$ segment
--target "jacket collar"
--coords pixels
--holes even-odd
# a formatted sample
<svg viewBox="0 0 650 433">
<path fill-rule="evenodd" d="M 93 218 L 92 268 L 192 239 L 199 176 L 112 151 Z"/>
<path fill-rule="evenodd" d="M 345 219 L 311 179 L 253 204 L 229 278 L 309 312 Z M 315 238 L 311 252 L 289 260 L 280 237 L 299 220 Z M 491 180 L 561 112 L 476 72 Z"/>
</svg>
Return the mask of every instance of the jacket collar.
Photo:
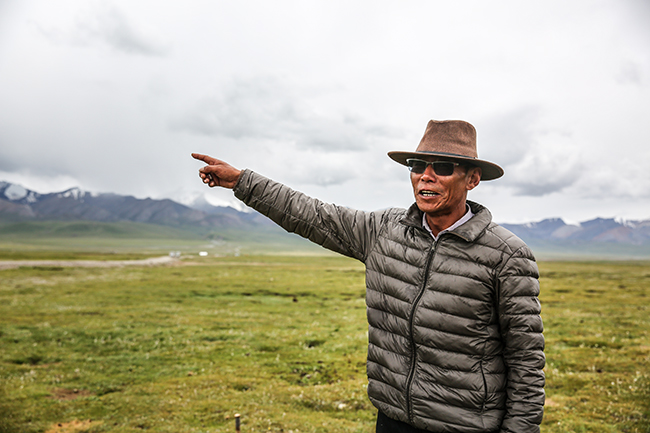
<svg viewBox="0 0 650 433">
<path fill-rule="evenodd" d="M 474 215 L 469 221 L 448 233 L 458 236 L 468 242 L 473 242 L 484 232 L 492 221 L 492 216 L 487 208 L 477 203 L 467 200 L 468 203 Z M 414 202 L 407 211 L 405 217 L 400 221 L 405 225 L 417 228 L 421 230 L 425 230 L 422 224 L 423 213 Z"/>
</svg>

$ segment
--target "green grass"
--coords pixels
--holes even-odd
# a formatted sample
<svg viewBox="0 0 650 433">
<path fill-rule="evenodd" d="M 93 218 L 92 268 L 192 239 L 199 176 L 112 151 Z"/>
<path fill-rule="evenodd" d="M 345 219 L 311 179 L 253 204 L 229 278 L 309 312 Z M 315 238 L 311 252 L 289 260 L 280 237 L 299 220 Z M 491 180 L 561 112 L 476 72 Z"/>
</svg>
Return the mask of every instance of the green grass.
<svg viewBox="0 0 650 433">
<path fill-rule="evenodd" d="M 59 422 L 70 431 L 107 432 L 233 432 L 235 413 L 242 413 L 242 432 L 373 432 L 375 412 L 365 394 L 366 331 L 363 266 L 355 261 L 335 256 L 309 257 L 268 255 L 194 259 L 184 266 L 109 268 L 23 268 L 0 271 L 0 433 L 54 431 Z M 650 264 L 646 262 L 597 263 L 544 262 L 540 264 L 547 359 L 547 407 L 542 432 L 650 432 L 650 318 Z"/>
<path fill-rule="evenodd" d="M 47 259 L 60 254 L 68 255 L 73 254 L 78 256 L 98 254 L 110 254 L 114 256 L 126 254 L 136 254 L 155 255 L 166 254 L 172 250 L 198 250 L 211 245 L 210 241 L 198 234 L 191 231 L 157 225 L 128 222 L 105 223 L 86 221 L 30 221 L 32 222 L 4 223 L 0 224 L 0 260 L 23 259 Z"/>
<path fill-rule="evenodd" d="M 5 431 L 42 431 L 52 424 L 87 419 L 97 420 L 91 431 L 139 431 L 144 428 L 164 432 L 233 431 L 232 417 L 236 411 L 242 413 L 245 431 L 290 431 L 367 431 L 373 415 L 364 391 L 366 333 L 362 267 L 354 262 L 338 258 L 251 257 L 203 260 L 206 265 L 155 268 L 103 269 L 63 268 L 41 270 L 33 268 L 3 271 L 0 295 L 0 343 L 4 405 L 12 423 Z M 51 397 L 66 390 L 77 390 L 78 399 L 62 400 Z"/>
<path fill-rule="evenodd" d="M 540 264 L 542 293 L 541 297 L 545 329 L 547 364 L 547 404 L 544 432 L 650 432 L 650 262 L 592 263 L 548 262 Z"/>
<path fill-rule="evenodd" d="M 128 239 L 132 238 L 147 239 L 176 239 L 201 238 L 197 233 L 187 230 L 152 224 L 129 222 L 111 222 L 79 221 L 26 221 L 0 224 L 0 236 L 4 238 L 22 240 L 28 239 L 57 238 L 107 238 Z"/>
<path fill-rule="evenodd" d="M 196 227 L 171 227 L 159 225 L 130 222 L 52 221 L 0 222 L 0 260 L 14 259 L 18 257 L 39 259 L 39 254 L 54 255 L 61 253 L 88 254 L 136 254 L 155 255 L 166 254 L 170 251 L 194 252 L 207 251 L 212 255 L 257 254 L 271 254 L 292 252 L 303 254 L 330 254 L 323 249 L 295 235 L 287 233 L 276 227 L 261 227 L 253 229 L 212 229 Z"/>
</svg>

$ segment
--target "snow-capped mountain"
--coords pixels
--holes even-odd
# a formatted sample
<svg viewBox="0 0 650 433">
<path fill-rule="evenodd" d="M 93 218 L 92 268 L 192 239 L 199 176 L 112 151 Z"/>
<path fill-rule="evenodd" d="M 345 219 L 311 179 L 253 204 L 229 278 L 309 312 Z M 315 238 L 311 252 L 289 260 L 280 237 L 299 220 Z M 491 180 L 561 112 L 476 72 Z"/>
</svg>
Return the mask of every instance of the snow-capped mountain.
<svg viewBox="0 0 650 433">
<path fill-rule="evenodd" d="M 164 194 L 163 197 L 167 198 L 191 208 L 205 211 L 212 214 L 216 208 L 231 208 L 237 211 L 247 213 L 253 212 L 253 210 L 234 197 L 231 191 L 219 189 L 208 189 L 210 190 L 200 192 L 196 191 L 177 190 Z"/>
<path fill-rule="evenodd" d="M 554 218 L 531 223 L 521 224 L 501 224 L 527 242 L 534 240 L 567 241 L 584 242 L 608 242 L 622 244 L 644 245 L 650 243 L 650 220 L 636 221 L 630 221 L 618 219 L 611 219 L 597 218 L 577 224 L 567 224 L 560 218 Z"/>
<path fill-rule="evenodd" d="M 134 197 L 108 193 L 92 193 L 75 188 L 53 193 L 42 194 L 8 182 L 0 182 L 0 220 L 84 220 L 108 222 L 128 221 L 176 226 L 215 228 L 243 228 L 262 222 L 267 225 L 265 218 L 256 213 L 243 213 L 231 207 L 214 206 L 199 197 L 194 198 L 192 207 L 167 199 L 154 200 L 150 198 L 140 199 Z"/>
</svg>

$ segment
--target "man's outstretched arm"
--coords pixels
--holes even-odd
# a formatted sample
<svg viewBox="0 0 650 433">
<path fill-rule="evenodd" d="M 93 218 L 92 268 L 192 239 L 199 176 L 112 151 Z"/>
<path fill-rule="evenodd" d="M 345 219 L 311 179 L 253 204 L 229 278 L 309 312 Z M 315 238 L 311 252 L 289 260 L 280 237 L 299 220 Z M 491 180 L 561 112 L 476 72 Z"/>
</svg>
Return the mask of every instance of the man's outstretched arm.
<svg viewBox="0 0 650 433">
<path fill-rule="evenodd" d="M 207 165 L 203 167 L 199 170 L 199 175 L 204 183 L 211 187 L 217 186 L 226 188 L 233 189 L 241 175 L 241 171 L 218 159 L 205 155 L 196 153 L 192 153 L 192 157 L 198 160 L 205 162 Z"/>
</svg>

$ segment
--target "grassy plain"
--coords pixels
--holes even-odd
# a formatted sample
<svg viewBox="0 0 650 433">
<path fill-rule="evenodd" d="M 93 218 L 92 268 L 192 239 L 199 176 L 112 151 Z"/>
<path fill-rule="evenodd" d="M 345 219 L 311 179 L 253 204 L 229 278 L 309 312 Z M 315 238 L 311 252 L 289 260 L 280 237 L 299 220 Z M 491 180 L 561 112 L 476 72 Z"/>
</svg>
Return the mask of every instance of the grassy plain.
<svg viewBox="0 0 650 433">
<path fill-rule="evenodd" d="M 179 251 L 185 253 L 207 251 L 212 255 L 263 254 L 292 251 L 304 254 L 322 254 L 322 249 L 295 235 L 287 233 L 275 226 L 257 228 L 253 230 L 243 228 L 237 229 L 214 229 L 191 227 L 174 227 L 125 221 L 119 222 L 75 221 L 32 221 L 14 222 L 0 221 L 0 260 L 21 259 L 29 258 L 40 259 L 64 258 L 55 256 L 63 254 L 80 256 L 84 254 L 96 255 L 101 254 L 107 255 L 106 259 L 116 259 L 116 255 L 133 254 L 140 255 L 144 254 L 155 255 L 166 254 L 170 251 Z"/>
<path fill-rule="evenodd" d="M 234 432 L 233 414 L 242 413 L 242 432 L 372 432 L 375 413 L 365 394 L 366 333 L 363 265 L 343 257 L 251 256 L 194 258 L 173 266 L 113 268 L 23 268 L 0 271 L 0 433 L 29 432 Z M 541 262 L 540 266 L 547 355 L 547 406 L 542 432 L 650 432 L 650 262 Z"/>
</svg>

